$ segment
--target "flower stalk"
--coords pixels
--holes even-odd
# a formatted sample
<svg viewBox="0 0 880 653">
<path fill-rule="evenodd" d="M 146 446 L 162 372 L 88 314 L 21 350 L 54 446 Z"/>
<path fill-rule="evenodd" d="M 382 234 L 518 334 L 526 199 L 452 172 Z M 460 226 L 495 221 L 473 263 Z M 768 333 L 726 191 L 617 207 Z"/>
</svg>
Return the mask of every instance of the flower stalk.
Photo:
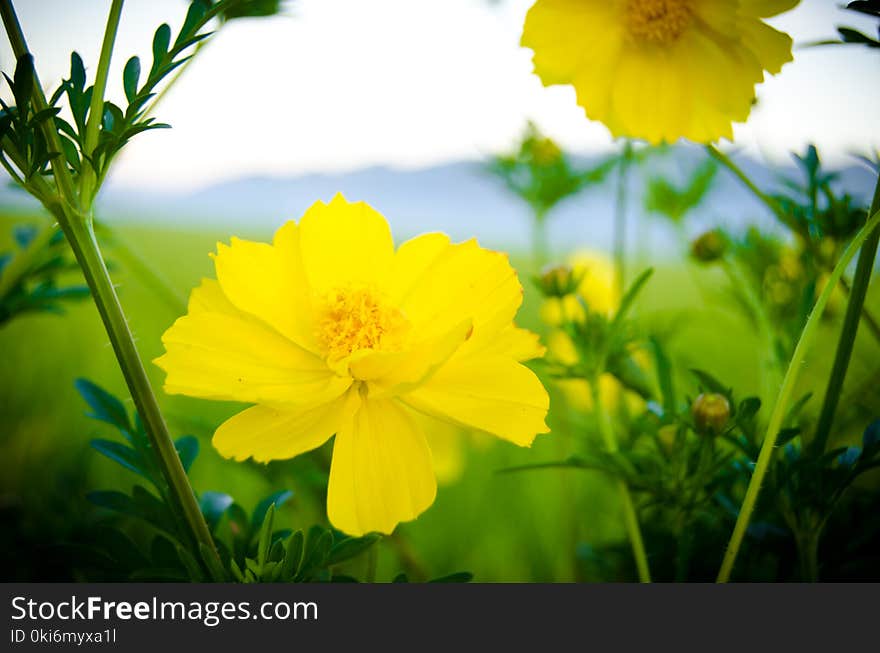
<svg viewBox="0 0 880 653">
<path fill-rule="evenodd" d="M 824 310 L 845 269 L 868 238 L 872 236 L 880 225 L 880 212 L 875 212 L 850 243 L 835 266 L 804 327 L 787 370 L 768 424 L 767 431 L 732 534 L 717 578 L 718 582 L 727 582 L 730 578 L 741 544 L 756 504 L 764 477 L 767 473 L 774 450 L 777 437 L 788 410 L 794 389 L 807 354 L 816 336 Z"/>
<path fill-rule="evenodd" d="M 219 559 L 214 543 L 162 416 L 126 318 L 95 237 L 91 209 L 93 193 L 78 193 L 63 156 L 50 159 L 58 193 L 40 197 L 46 207 L 57 220 L 71 247 L 87 282 L 137 410 L 141 417 L 163 475 L 169 486 L 177 509 L 187 524 L 197 551 L 200 547 Z M 11 0 L 0 0 L 0 13 L 16 59 L 30 54 Z M 118 0 L 113 3 L 107 29 L 114 34 L 105 34 L 101 58 L 104 82 L 119 18 L 122 2 Z M 62 152 L 60 141 L 53 121 L 43 121 L 40 127 L 51 151 Z M 37 112 L 47 108 L 47 103 L 35 71 L 32 101 Z M 103 88 L 99 88 L 96 83 L 92 104 L 100 117 L 103 105 Z"/>
<path fill-rule="evenodd" d="M 629 488 L 624 480 L 618 479 L 617 484 L 622 506 L 625 525 L 635 561 L 640 583 L 651 583 L 651 575 L 638 518 Z M 618 445 L 608 413 L 603 403 L 599 379 L 597 374 L 590 382 L 591 393 L 596 412 L 599 430 L 608 451 L 612 453 L 618 451 Z"/>
<path fill-rule="evenodd" d="M 627 202 L 630 171 L 633 158 L 632 140 L 626 138 L 623 150 L 618 163 L 619 168 L 618 172 L 617 189 L 615 204 L 614 223 L 613 249 L 617 280 L 617 288 L 622 289 L 626 287 L 626 272 Z"/>
<path fill-rule="evenodd" d="M 880 239 L 880 228 L 875 228 L 861 247 L 842 328 L 839 339 L 831 373 L 825 394 L 812 446 L 818 451 L 824 451 L 828 440 L 854 346 L 868 288 L 873 270 Z M 872 215 L 880 211 L 880 177 L 877 184 L 870 211 Z"/>
</svg>

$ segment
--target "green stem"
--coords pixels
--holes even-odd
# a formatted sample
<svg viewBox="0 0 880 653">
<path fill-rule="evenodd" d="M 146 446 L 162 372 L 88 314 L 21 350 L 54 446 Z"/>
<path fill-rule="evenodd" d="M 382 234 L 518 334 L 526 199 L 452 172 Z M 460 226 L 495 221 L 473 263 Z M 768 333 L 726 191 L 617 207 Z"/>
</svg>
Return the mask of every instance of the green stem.
<svg viewBox="0 0 880 653">
<path fill-rule="evenodd" d="M 113 0 L 110 9 L 106 26 L 90 103 L 84 138 L 83 151 L 88 158 L 94 159 L 94 152 L 97 145 L 104 111 L 104 98 L 112 54 L 117 33 L 124 0 Z M 97 191 L 95 167 L 98 163 L 94 160 L 90 166 L 84 163 L 80 181 L 80 194 L 85 206 L 90 206 Z"/>
<path fill-rule="evenodd" d="M 533 222 L 532 226 L 533 230 L 532 236 L 533 256 L 533 263 L 536 273 L 540 273 L 548 258 L 548 245 L 546 211 L 536 211 L 533 216 Z"/>
<path fill-rule="evenodd" d="M 626 246 L 627 198 L 629 175 L 631 167 L 633 150 L 631 141 L 627 139 L 620 157 L 614 219 L 613 251 L 617 281 L 617 288 L 621 293 L 626 286 Z"/>
<path fill-rule="evenodd" d="M 811 446 L 817 451 L 824 451 L 828 440 L 853 350 L 868 288 L 873 270 L 880 237 L 880 226 L 867 238 L 861 248 L 844 319 L 830 376 L 817 425 L 815 437 Z M 879 177 L 870 211 L 872 215 L 880 210 L 880 179 Z"/>
<path fill-rule="evenodd" d="M 121 305 L 103 259 L 92 228 L 86 224 L 70 221 L 63 228 L 88 284 L 138 413 L 142 419 L 164 476 L 196 543 L 203 544 L 216 554 L 216 550 L 210 533 L 161 413 Z"/>
<path fill-rule="evenodd" d="M 796 537 L 800 572 L 800 579 L 805 582 L 816 582 L 819 580 L 818 547 L 821 532 L 817 529 L 811 529 L 804 532 L 799 532 Z"/>
<path fill-rule="evenodd" d="M 624 514 L 624 520 L 637 568 L 639 580 L 643 583 L 651 583 L 651 577 L 645 548 L 637 515 L 628 485 L 622 479 L 618 479 L 617 483 Z M 608 414 L 602 402 L 599 378 L 597 374 L 590 382 L 592 397 L 600 432 L 606 447 L 611 454 L 619 449 Z"/>
<path fill-rule="evenodd" d="M 791 221 L 787 219 L 784 212 L 775 199 L 760 190 L 742 170 L 725 154 L 713 145 L 709 144 L 705 148 L 711 156 L 721 163 L 741 181 L 759 200 L 763 202 L 782 223 L 794 231 L 797 231 Z M 860 315 L 868 324 L 874 337 L 880 342 L 880 324 L 862 301 Z M 841 286 L 845 292 L 849 295 L 850 289 L 845 279 Z M 808 247 L 814 248 L 811 241 L 807 239 Z M 873 207 L 869 215 L 877 210 Z"/>
<path fill-rule="evenodd" d="M 712 144 L 707 144 L 706 149 L 710 156 L 714 158 L 723 165 L 731 172 L 761 201 L 776 215 L 779 216 L 781 210 L 778 202 L 758 188 L 739 166 L 736 165 L 728 155 L 724 153 Z"/>
<path fill-rule="evenodd" d="M 60 198 L 49 197 L 43 204 L 55 216 L 71 247 L 88 284 L 137 410 L 143 420 L 150 442 L 156 453 L 160 468 L 175 498 L 178 509 L 189 526 L 194 542 L 202 545 L 219 560 L 219 556 L 208 528 L 159 409 L 158 403 L 135 345 L 134 339 L 94 235 L 92 216 L 81 209 L 81 198 L 77 195 L 73 181 L 63 157 L 52 157 L 52 167 Z M 17 58 L 29 54 L 26 42 L 12 4 L 10 0 L 0 0 L 0 11 L 13 51 Z M 41 128 L 51 151 L 61 152 L 59 136 L 53 121 L 43 121 Z M 45 109 L 47 104 L 35 70 L 32 102 L 37 111 Z"/>
<path fill-rule="evenodd" d="M 823 312 L 834 289 L 847 266 L 865 241 L 880 224 L 880 212 L 876 212 L 855 236 L 836 265 L 806 322 L 785 375 L 776 403 L 768 423 L 767 431 L 732 534 L 717 578 L 718 582 L 727 582 L 730 578 L 737 555 L 756 504 L 764 477 L 768 470 L 775 446 L 776 439 L 788 409 L 792 394 L 806 357 L 818 330 Z"/>
<path fill-rule="evenodd" d="M 45 253 L 45 248 L 57 231 L 57 225 L 54 221 L 49 224 L 44 225 L 27 246 L 12 259 L 4 268 L 0 277 L 0 303 L 34 265 L 39 257 Z"/>
</svg>

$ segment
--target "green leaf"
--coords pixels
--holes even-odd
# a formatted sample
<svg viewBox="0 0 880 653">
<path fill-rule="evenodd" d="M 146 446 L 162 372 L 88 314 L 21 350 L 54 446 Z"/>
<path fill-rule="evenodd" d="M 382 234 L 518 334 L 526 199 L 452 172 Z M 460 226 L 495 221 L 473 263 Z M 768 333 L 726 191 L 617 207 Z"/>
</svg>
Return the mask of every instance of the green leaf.
<svg viewBox="0 0 880 653">
<path fill-rule="evenodd" d="M 108 490 L 106 491 L 94 491 L 87 493 L 86 499 L 94 505 L 124 514 L 138 516 L 138 513 L 130 496 L 118 491 Z"/>
<path fill-rule="evenodd" d="M 675 414 L 676 400 L 676 394 L 671 362 L 662 345 L 657 338 L 651 337 L 649 343 L 655 362 L 657 377 L 662 399 L 663 410 L 666 416 Z"/>
<path fill-rule="evenodd" d="M 79 378 L 75 382 L 76 389 L 93 411 L 88 416 L 115 426 L 121 430 L 131 431 L 131 425 L 126 411 L 121 401 L 95 384 L 83 378 Z"/>
<path fill-rule="evenodd" d="M 81 93 L 85 89 L 86 76 L 85 67 L 82 58 L 75 50 L 71 55 L 70 81 L 73 87 Z"/>
<path fill-rule="evenodd" d="M 193 0 L 190 4 L 185 19 L 175 43 L 175 47 L 179 47 L 184 40 L 192 36 L 195 30 L 197 24 L 201 22 L 210 7 L 209 3 L 204 0 Z"/>
<path fill-rule="evenodd" d="M 184 470 L 188 473 L 199 452 L 199 444 L 198 439 L 191 435 L 187 435 L 177 439 L 175 442 L 175 448 L 181 461 Z"/>
<path fill-rule="evenodd" d="M 689 370 L 696 376 L 702 388 L 705 390 L 723 395 L 729 398 L 732 393 L 732 389 L 727 387 L 712 375 L 702 370 L 696 369 Z"/>
<path fill-rule="evenodd" d="M 458 572 L 444 576 L 428 581 L 430 583 L 469 583 L 473 578 L 473 574 L 469 572 Z"/>
<path fill-rule="evenodd" d="M 293 492 L 288 490 L 281 490 L 270 495 L 258 503 L 253 512 L 251 520 L 251 532 L 255 532 L 259 529 L 270 506 L 275 504 L 276 508 L 282 505 L 293 496 Z"/>
<path fill-rule="evenodd" d="M 171 30 L 168 24 L 163 23 L 155 32 L 152 44 L 153 61 L 150 73 L 151 77 L 155 75 L 161 66 L 169 48 L 171 35 Z"/>
<path fill-rule="evenodd" d="M 281 580 L 286 581 L 291 580 L 299 571 L 302 560 L 304 548 L 304 536 L 302 531 L 298 530 L 290 536 L 286 543 L 285 552 L 281 567 L 280 574 Z"/>
<path fill-rule="evenodd" d="M 268 507 L 263 520 L 257 551 L 257 562 L 261 570 L 267 561 L 267 559 L 271 542 L 272 528 L 274 520 L 275 504 L 273 503 Z"/>
<path fill-rule="evenodd" d="M 129 104 L 137 94 L 138 85 L 141 71 L 140 57 L 134 56 L 129 59 L 124 68 L 123 73 L 123 85 L 126 98 Z"/>
<path fill-rule="evenodd" d="M 326 561 L 327 566 L 336 565 L 355 557 L 366 551 L 377 543 L 381 539 L 381 535 L 375 534 L 369 534 L 364 536 L 355 538 L 351 537 L 342 540 L 334 545 L 330 551 Z"/>
<path fill-rule="evenodd" d="M 225 512 L 233 504 L 233 500 L 231 496 L 224 493 L 211 491 L 201 492 L 200 501 L 200 509 L 205 518 L 210 530 L 214 530 Z"/>
<path fill-rule="evenodd" d="M 29 108 L 34 87 L 34 78 L 33 57 L 28 53 L 26 53 L 18 58 L 14 74 L 14 83 L 13 92 L 18 110 L 22 118 L 26 117 Z"/>
<path fill-rule="evenodd" d="M 613 324 L 617 325 L 625 318 L 635 300 L 654 272 L 653 268 L 648 268 L 637 277 L 623 297 L 618 310 L 613 319 Z"/>
<path fill-rule="evenodd" d="M 146 478 L 150 478 L 143 460 L 138 452 L 122 443 L 103 439 L 94 439 L 89 443 L 95 450 L 126 468 Z"/>
</svg>

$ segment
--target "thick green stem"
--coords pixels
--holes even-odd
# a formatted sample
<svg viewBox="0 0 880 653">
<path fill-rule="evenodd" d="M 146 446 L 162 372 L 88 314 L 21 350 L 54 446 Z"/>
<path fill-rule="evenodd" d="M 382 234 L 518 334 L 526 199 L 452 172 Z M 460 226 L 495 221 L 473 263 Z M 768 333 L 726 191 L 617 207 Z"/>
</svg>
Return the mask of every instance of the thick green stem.
<svg viewBox="0 0 880 653">
<path fill-rule="evenodd" d="M 624 521 L 636 564 L 639 580 L 643 583 L 651 583 L 650 571 L 641 531 L 637 515 L 629 488 L 625 481 L 620 478 L 617 483 L 624 515 Z M 597 376 L 590 381 L 592 398 L 597 418 L 599 430 L 608 451 L 613 452 L 618 450 L 617 442 L 609 416 L 602 401 L 599 377 Z"/>
<path fill-rule="evenodd" d="M 72 177 L 63 158 L 57 156 L 52 159 L 53 173 L 60 196 L 46 199 L 44 205 L 57 219 L 69 242 L 90 289 L 137 410 L 144 423 L 150 442 L 156 453 L 159 465 L 177 504 L 176 509 L 180 512 L 190 529 L 194 542 L 219 559 L 215 545 L 161 414 L 125 316 L 94 235 L 91 213 L 83 209 L 83 198 L 77 195 Z M 29 53 L 23 33 L 10 0 L 0 0 L 0 11 L 14 54 L 19 58 Z M 41 128 L 51 151 L 61 152 L 60 139 L 53 121 L 42 121 Z M 35 70 L 32 102 L 36 111 L 45 110 L 47 103 Z"/>
<path fill-rule="evenodd" d="M 212 537 L 200 509 L 159 408 L 158 403 L 135 345 L 134 339 L 98 246 L 93 230 L 87 225 L 71 220 L 64 228 L 68 240 L 87 281 L 138 413 L 143 421 L 163 474 L 196 543 L 203 544 L 216 554 Z"/>
<path fill-rule="evenodd" d="M 718 576 L 718 582 L 727 582 L 730 578 L 741 544 L 756 504 L 764 477 L 767 473 L 774 450 L 777 437 L 787 412 L 795 386 L 806 357 L 818 330 L 822 315 L 830 297 L 845 269 L 861 246 L 880 224 L 880 212 L 874 214 L 853 239 L 834 268 L 804 327 L 787 370 L 768 424 L 767 431 L 732 534 Z"/>
<path fill-rule="evenodd" d="M 626 272 L 627 204 L 629 175 L 631 167 L 633 151 L 631 141 L 627 138 L 619 162 L 619 166 L 614 218 L 613 253 L 616 273 L 617 289 L 621 292 L 626 286 Z"/>
<path fill-rule="evenodd" d="M 97 173 L 95 169 L 98 163 L 94 159 L 94 151 L 97 145 L 104 111 L 104 99 L 110 64 L 124 0 L 113 0 L 111 6 L 106 26 L 91 98 L 83 145 L 84 152 L 92 161 L 92 165 L 84 165 L 80 179 L 80 195 L 85 206 L 91 206 L 96 190 Z"/>
<path fill-rule="evenodd" d="M 873 270 L 880 237 L 880 226 L 869 235 L 861 247 L 842 328 L 839 339 L 832 369 L 816 429 L 815 437 L 811 446 L 817 451 L 824 451 L 828 440 L 853 350 L 868 288 Z M 879 177 L 870 211 L 872 215 L 880 210 L 880 179 Z"/>
<path fill-rule="evenodd" d="M 797 533 L 796 537 L 800 572 L 800 579 L 805 582 L 817 582 L 819 578 L 818 551 L 820 531 L 811 529 L 805 532 Z"/>
</svg>

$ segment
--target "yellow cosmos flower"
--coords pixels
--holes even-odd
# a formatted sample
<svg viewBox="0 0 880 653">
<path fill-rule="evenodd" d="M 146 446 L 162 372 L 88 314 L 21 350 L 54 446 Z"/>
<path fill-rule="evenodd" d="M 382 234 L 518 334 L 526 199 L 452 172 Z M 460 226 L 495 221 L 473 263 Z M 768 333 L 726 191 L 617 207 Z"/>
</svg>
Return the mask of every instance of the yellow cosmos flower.
<svg viewBox="0 0 880 653">
<path fill-rule="evenodd" d="M 562 298 L 552 297 L 545 299 L 541 306 L 540 313 L 543 322 L 551 326 L 558 326 L 564 317 L 576 320 L 583 320 L 583 309 L 577 296 L 583 298 L 590 310 L 610 316 L 617 309 L 620 299 L 620 293 L 616 279 L 616 271 L 612 260 L 604 253 L 584 249 L 576 252 L 569 257 L 567 262 L 575 274 L 582 277 L 577 289 L 577 295 L 569 295 Z"/>
<path fill-rule="evenodd" d="M 578 101 L 590 118 L 603 122 L 615 136 L 642 138 L 652 143 L 673 142 L 683 137 L 698 142 L 710 142 L 723 137 L 732 138 L 732 122 L 746 121 L 755 97 L 755 86 L 764 80 L 764 72 L 778 74 L 783 64 L 791 60 L 792 39 L 761 20 L 795 7 L 799 0 L 538 0 L 527 14 L 521 45 L 533 49 L 535 71 L 545 85 L 573 84 Z"/>
<path fill-rule="evenodd" d="M 290 458 L 318 447 L 335 434 L 327 501 L 328 518 L 335 527 L 354 536 L 373 531 L 390 534 L 399 522 L 414 519 L 434 502 L 436 484 L 426 432 L 438 421 L 485 431 L 521 446 L 530 446 L 536 434 L 545 432 L 549 398 L 539 379 L 520 362 L 544 354 L 534 334 L 516 327 L 512 321 L 522 301 L 522 287 L 506 256 L 480 247 L 474 240 L 453 245 L 447 236 L 435 232 L 415 238 L 395 249 L 387 221 L 367 204 L 348 202 L 338 194 L 329 205 L 317 202 L 298 223 L 289 221 L 276 232 L 272 245 L 233 238 L 230 245 L 219 244 L 214 260 L 218 279 L 207 279 L 191 293 L 188 310 L 162 337 L 166 353 L 155 361 L 167 374 L 165 388 L 170 393 L 255 404 L 219 426 L 212 443 L 224 457 L 262 461 Z"/>
</svg>

